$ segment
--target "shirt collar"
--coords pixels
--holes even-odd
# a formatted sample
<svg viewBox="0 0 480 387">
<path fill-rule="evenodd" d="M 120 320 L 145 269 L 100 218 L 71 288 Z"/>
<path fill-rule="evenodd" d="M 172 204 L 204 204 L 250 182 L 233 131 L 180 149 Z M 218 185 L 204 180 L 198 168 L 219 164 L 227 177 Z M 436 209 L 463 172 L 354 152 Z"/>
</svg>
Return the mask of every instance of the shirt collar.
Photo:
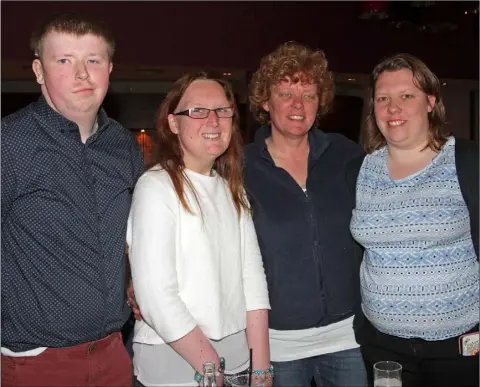
<svg viewBox="0 0 480 387">
<path fill-rule="evenodd" d="M 44 122 L 46 127 L 51 130 L 63 133 L 68 132 L 75 132 L 79 130 L 78 126 L 75 122 L 71 121 L 53 109 L 48 103 L 42 94 L 39 99 L 32 105 L 34 113 L 40 120 Z M 92 131 L 92 135 L 104 129 L 108 124 L 110 120 L 103 108 L 100 108 Z"/>
<path fill-rule="evenodd" d="M 92 135 L 96 133 L 98 131 L 99 125 L 98 120 L 98 116 L 94 123 L 92 130 L 92 134 L 91 132 Z"/>
</svg>

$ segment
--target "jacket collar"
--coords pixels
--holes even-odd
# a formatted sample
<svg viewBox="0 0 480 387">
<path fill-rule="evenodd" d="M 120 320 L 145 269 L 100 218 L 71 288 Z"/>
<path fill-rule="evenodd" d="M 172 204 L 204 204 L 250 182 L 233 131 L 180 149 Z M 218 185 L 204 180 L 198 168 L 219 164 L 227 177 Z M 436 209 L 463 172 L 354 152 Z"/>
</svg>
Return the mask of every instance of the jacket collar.
<svg viewBox="0 0 480 387">
<path fill-rule="evenodd" d="M 330 138 L 327 134 L 320 130 L 314 125 L 308 132 L 309 147 L 310 145 L 309 160 L 312 161 L 316 161 L 325 151 L 329 146 L 331 142 Z M 258 148 L 259 152 L 263 155 L 267 154 L 269 159 L 270 159 L 265 141 L 269 136 L 270 138 L 272 130 L 270 124 L 261 126 L 256 132 L 255 135 L 254 142 Z"/>
</svg>

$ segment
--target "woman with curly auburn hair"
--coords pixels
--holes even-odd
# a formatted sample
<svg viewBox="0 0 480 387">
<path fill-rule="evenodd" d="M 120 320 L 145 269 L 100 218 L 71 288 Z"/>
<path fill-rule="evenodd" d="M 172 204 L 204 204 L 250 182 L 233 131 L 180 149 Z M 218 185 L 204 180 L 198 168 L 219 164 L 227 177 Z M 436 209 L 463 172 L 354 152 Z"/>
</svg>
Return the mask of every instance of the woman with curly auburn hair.
<svg viewBox="0 0 480 387">
<path fill-rule="evenodd" d="M 355 197 L 355 206 L 350 226 L 353 236 L 365 249 L 360 271 L 362 305 L 356 321 L 356 336 L 361 346 L 370 380 L 373 364 L 382 360 L 396 361 L 402 365 L 402 385 L 406 387 L 427 386 L 479 386 L 479 266 L 478 262 L 479 164 L 478 143 L 445 134 L 445 109 L 441 97 L 439 80 L 421 60 L 409 54 L 399 54 L 388 58 L 376 66 L 372 74 L 370 111 L 362 136 L 367 155 L 351 161 L 347 168 L 352 193 Z"/>
<path fill-rule="evenodd" d="M 246 372 L 250 363 L 250 348 L 252 352 L 252 365 L 255 370 L 266 370 L 270 369 L 268 330 L 268 314 L 269 304 L 266 280 L 254 227 L 242 181 L 242 157 L 237 109 L 232 91 L 228 83 L 201 73 L 194 75 L 186 74 L 173 85 L 160 106 L 156 120 L 157 137 L 159 146 L 157 164 L 141 176 L 134 190 L 127 232 L 132 278 L 135 296 L 143 318 L 136 322 L 133 348 L 134 354 L 133 362 L 137 385 L 176 386 L 202 384 L 204 361 L 214 361 L 219 387 L 234 374 Z"/>
<path fill-rule="evenodd" d="M 262 125 L 256 133 L 255 142 L 246 147 L 245 184 L 252 208 L 254 222 L 266 272 L 271 308 L 269 318 L 271 359 L 275 372 L 275 386 L 310 386 L 314 378 L 318 386 L 366 386 L 366 374 L 359 347 L 355 340 L 353 328 L 353 317 L 360 304 L 358 277 L 361 252 L 350 235 L 351 202 L 345 178 L 345 166 L 348 161 L 363 153 L 361 147 L 340 134 L 327 134 L 317 129 L 318 122 L 328 111 L 334 96 L 334 82 L 324 53 L 294 42 L 281 45 L 274 51 L 263 58 L 250 83 L 250 101 L 251 111 Z"/>
<path fill-rule="evenodd" d="M 270 121 L 270 114 L 265 110 L 263 105 L 270 98 L 271 90 L 271 86 L 285 80 L 288 77 L 293 77 L 292 83 L 314 84 L 322 86 L 316 89 L 318 104 L 317 113 L 318 119 L 329 111 L 334 97 L 334 82 L 332 73 L 328 69 L 328 63 L 322 51 L 316 51 L 312 52 L 308 47 L 293 43 L 286 43 L 278 48 L 276 52 L 266 56 L 261 61 L 260 67 L 252 78 L 250 85 L 250 105 L 252 113 L 259 122 L 267 125 Z"/>
</svg>

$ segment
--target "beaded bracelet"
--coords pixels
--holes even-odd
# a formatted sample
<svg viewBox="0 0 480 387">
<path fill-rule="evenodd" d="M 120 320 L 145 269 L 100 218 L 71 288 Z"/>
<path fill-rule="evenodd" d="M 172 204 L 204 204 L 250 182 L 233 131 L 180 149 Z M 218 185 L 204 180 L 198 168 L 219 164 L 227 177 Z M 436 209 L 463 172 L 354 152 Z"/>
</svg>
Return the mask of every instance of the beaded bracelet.
<svg viewBox="0 0 480 387">
<path fill-rule="evenodd" d="M 219 360 L 220 364 L 218 369 L 215 374 L 216 378 L 217 377 L 221 374 L 219 373 L 223 373 L 225 369 L 225 359 L 222 357 L 220 357 Z M 203 377 L 203 375 L 197 371 L 196 371 L 194 376 L 194 380 L 199 383 L 202 381 Z"/>
<path fill-rule="evenodd" d="M 268 369 L 264 370 L 254 370 L 253 369 L 252 374 L 257 375 L 263 375 L 267 376 L 267 374 L 271 376 L 273 379 L 274 375 L 274 368 L 272 364 Z"/>
</svg>

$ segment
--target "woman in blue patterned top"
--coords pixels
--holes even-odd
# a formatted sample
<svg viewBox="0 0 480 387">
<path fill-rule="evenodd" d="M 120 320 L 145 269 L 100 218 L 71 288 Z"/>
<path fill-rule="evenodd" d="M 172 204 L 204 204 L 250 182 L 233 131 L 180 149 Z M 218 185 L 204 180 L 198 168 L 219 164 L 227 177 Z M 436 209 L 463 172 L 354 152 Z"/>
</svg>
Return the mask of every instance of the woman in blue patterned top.
<svg viewBox="0 0 480 387">
<path fill-rule="evenodd" d="M 370 112 L 364 128 L 362 141 L 368 155 L 349 164 L 355 201 L 351 225 L 352 236 L 365 248 L 360 274 L 363 314 L 357 315 L 355 324 L 357 340 L 362 346 L 362 351 L 371 382 L 372 367 L 375 362 L 385 360 L 398 361 L 403 367 L 403 386 L 478 386 L 479 365 L 478 348 L 473 341 L 478 339 L 479 305 L 478 221 L 478 147 L 471 142 L 444 134 L 445 110 L 440 93 L 440 85 L 437 78 L 422 61 L 408 54 L 399 54 L 385 60 L 375 67 L 372 76 Z M 472 333 L 464 342 L 472 345 L 462 354 L 462 335 Z"/>
</svg>

